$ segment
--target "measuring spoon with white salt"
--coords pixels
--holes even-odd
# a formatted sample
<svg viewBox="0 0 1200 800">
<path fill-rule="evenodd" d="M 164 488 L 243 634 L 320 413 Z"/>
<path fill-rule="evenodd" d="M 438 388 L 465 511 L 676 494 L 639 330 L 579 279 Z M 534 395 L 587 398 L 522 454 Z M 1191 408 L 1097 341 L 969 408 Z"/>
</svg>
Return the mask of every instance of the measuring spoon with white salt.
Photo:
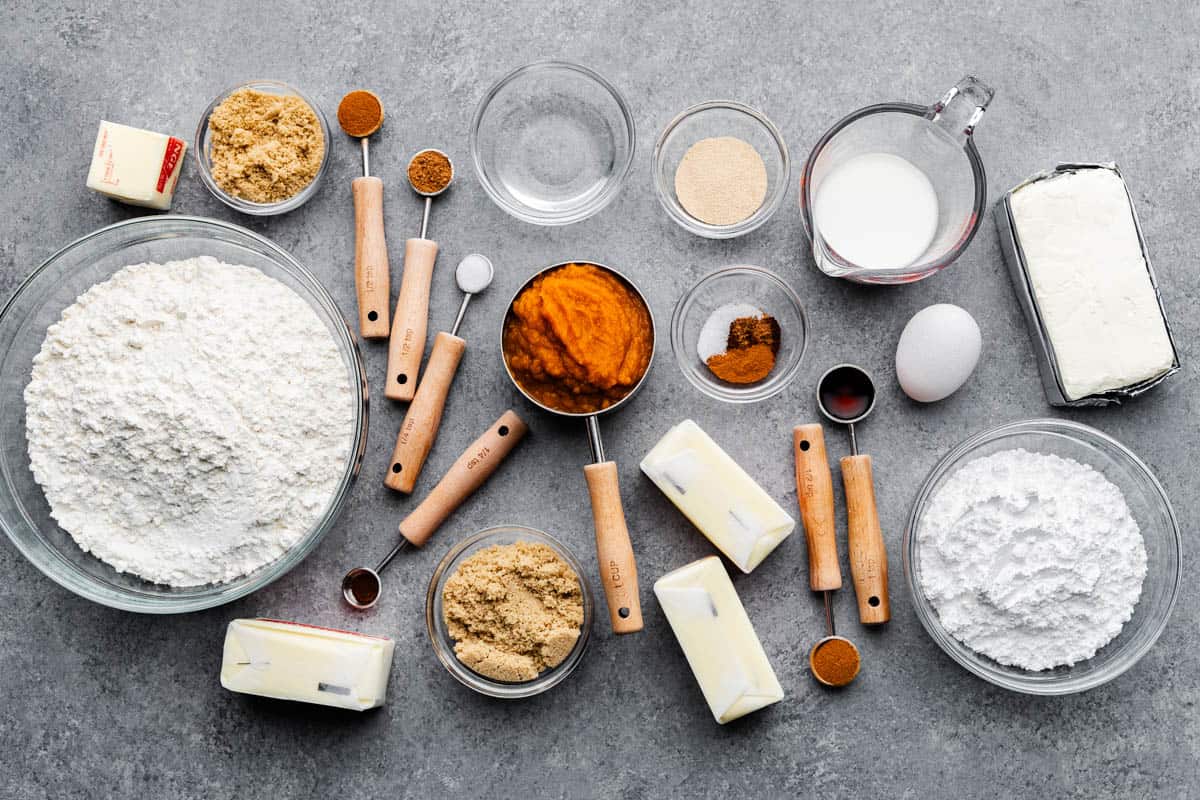
<svg viewBox="0 0 1200 800">
<path fill-rule="evenodd" d="M 495 274 L 491 260 L 480 254 L 470 254 L 463 258 L 456 270 L 456 281 L 464 297 L 451 331 L 437 333 L 432 351 L 416 393 L 402 423 L 384 482 L 387 487 L 406 494 L 411 493 L 439 430 L 444 407 L 449 390 L 466 347 L 465 340 L 457 336 L 471 298 L 488 288 Z"/>
</svg>

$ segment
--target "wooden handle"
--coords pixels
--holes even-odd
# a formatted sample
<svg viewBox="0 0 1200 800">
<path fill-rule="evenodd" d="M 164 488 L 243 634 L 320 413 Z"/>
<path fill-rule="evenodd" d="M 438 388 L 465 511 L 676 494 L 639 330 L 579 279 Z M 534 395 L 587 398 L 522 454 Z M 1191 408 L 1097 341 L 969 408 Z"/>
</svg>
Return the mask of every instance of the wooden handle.
<svg viewBox="0 0 1200 800">
<path fill-rule="evenodd" d="M 872 464 L 870 455 L 846 456 L 840 461 L 846 498 L 848 525 L 848 544 L 851 573 L 856 592 L 860 621 L 864 624 L 878 624 L 887 622 L 890 618 L 887 554 L 882 535 L 877 510 L 873 482 Z"/>
<path fill-rule="evenodd" d="M 411 493 L 438 433 L 446 399 L 466 346 L 464 339 L 445 332 L 438 332 L 429 360 L 415 396 L 404 417 L 384 482 L 387 487 L 406 494 Z"/>
<path fill-rule="evenodd" d="M 408 402 L 414 398 L 426 340 L 430 289 L 438 245 L 430 240 L 414 238 L 406 241 L 404 266 L 400 290 L 393 319 L 389 344 L 387 378 L 385 385 L 385 397 Z"/>
<path fill-rule="evenodd" d="M 620 496 L 617 468 L 615 462 L 608 461 L 585 466 L 584 470 L 589 490 L 594 521 L 599 567 L 614 633 L 623 634 L 638 632 L 643 629 L 636 564 Z"/>
<path fill-rule="evenodd" d="M 459 457 L 429 494 L 399 525 L 399 533 L 415 547 L 421 547 L 452 512 L 456 509 L 488 479 L 527 433 L 527 426 L 512 410 L 508 410 Z"/>
<path fill-rule="evenodd" d="M 374 339 L 388 338 L 389 333 L 390 273 L 384 232 L 383 211 L 383 182 L 377 177 L 360 177 L 353 180 L 352 189 L 355 211 L 355 277 L 360 329 L 363 338 Z"/>
<path fill-rule="evenodd" d="M 795 458 L 795 475 L 799 505 L 808 546 L 810 586 L 813 591 L 839 590 L 843 584 L 837 550 L 833 487 L 821 424 L 807 424 L 794 427 L 793 438 Z"/>
</svg>

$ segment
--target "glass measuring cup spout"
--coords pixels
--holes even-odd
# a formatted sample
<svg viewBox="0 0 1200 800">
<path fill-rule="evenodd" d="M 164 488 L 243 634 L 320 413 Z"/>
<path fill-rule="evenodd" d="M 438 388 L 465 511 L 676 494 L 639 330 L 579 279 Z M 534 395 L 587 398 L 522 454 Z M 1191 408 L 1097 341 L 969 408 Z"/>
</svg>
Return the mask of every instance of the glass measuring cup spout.
<svg viewBox="0 0 1200 800">
<path fill-rule="evenodd" d="M 900 102 L 884 103 L 863 107 L 842 118 L 818 140 L 805 164 L 800 183 L 801 217 L 817 268 L 828 275 L 863 283 L 886 284 L 910 283 L 937 273 L 962 255 L 981 223 L 986 201 L 986 175 L 973 135 L 995 91 L 974 77 L 967 76 L 929 105 Z"/>
</svg>

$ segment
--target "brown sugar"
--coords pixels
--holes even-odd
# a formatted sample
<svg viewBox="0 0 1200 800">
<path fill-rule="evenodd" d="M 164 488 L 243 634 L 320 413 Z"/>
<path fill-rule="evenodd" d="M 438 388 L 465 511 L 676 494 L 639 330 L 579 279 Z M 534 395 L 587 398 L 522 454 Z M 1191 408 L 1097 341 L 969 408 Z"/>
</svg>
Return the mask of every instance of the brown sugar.
<svg viewBox="0 0 1200 800">
<path fill-rule="evenodd" d="M 443 619 L 454 641 L 454 653 L 463 664 L 485 677 L 504 682 L 525 682 L 562 663 L 575 647 L 583 621 L 583 602 L 579 576 L 549 545 L 519 541 L 512 544 L 491 546 L 475 553 L 463 561 L 443 587 Z"/>
<path fill-rule="evenodd" d="M 296 95 L 283 95 L 244 88 L 232 93 L 213 109 L 209 119 L 211 171 L 214 182 L 226 193 L 256 203 L 276 203 L 296 195 L 313 181 L 320 169 L 325 153 L 324 133 L 316 113 L 308 103 Z"/>
<path fill-rule="evenodd" d="M 411 160 L 408 167 L 408 177 L 414 190 L 421 194 L 436 194 L 446 188 L 453 178 L 453 165 L 447 156 L 436 150 L 429 149 L 417 153 Z"/>
</svg>

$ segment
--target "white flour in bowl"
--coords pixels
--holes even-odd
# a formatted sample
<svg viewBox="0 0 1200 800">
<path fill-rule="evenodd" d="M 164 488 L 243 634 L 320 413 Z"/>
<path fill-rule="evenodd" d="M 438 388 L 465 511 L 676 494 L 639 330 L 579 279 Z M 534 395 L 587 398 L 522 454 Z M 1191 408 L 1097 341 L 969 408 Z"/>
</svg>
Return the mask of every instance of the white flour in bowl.
<svg viewBox="0 0 1200 800">
<path fill-rule="evenodd" d="M 954 472 L 934 494 L 918 532 L 921 585 L 947 632 L 972 649 L 1000 663 L 1035 671 L 1070 665 L 1089 658 L 1120 633 L 1140 597 L 1147 561 L 1143 538 L 1120 489 L 1094 468 L 1063 457 L 1014 449 L 975 459 Z"/>
<path fill-rule="evenodd" d="M 304 536 L 323 514 L 341 479 L 351 451 L 354 418 L 350 380 L 335 341 L 309 304 L 290 288 L 257 270 L 202 257 L 161 264 L 147 263 L 126 267 L 80 296 L 48 330 L 25 391 L 28 449 L 34 476 L 43 489 L 54 518 L 84 549 L 121 571 L 173 586 L 192 586 L 232 580 L 274 560 Z"/>
</svg>

